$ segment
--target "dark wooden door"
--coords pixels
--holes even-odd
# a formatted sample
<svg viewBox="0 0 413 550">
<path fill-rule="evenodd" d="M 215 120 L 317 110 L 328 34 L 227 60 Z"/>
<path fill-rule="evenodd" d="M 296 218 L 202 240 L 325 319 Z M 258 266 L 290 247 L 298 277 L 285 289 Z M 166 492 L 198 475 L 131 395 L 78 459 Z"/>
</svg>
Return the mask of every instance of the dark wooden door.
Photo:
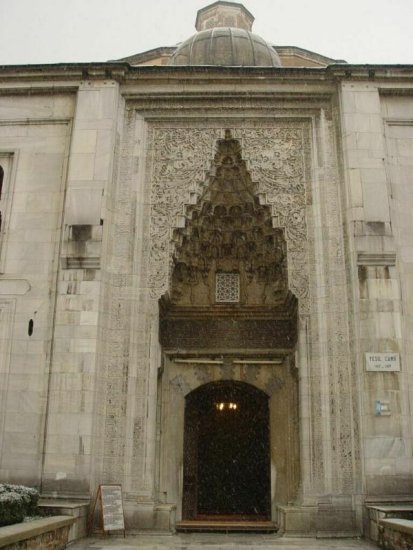
<svg viewBox="0 0 413 550">
<path fill-rule="evenodd" d="M 243 517 L 250 519 L 268 519 L 270 515 L 270 483 L 269 420 L 268 397 L 264 393 L 252 386 L 238 382 L 220 382 L 205 385 L 188 395 L 186 404 L 185 425 L 183 519 L 222 517 L 237 520 Z"/>
</svg>

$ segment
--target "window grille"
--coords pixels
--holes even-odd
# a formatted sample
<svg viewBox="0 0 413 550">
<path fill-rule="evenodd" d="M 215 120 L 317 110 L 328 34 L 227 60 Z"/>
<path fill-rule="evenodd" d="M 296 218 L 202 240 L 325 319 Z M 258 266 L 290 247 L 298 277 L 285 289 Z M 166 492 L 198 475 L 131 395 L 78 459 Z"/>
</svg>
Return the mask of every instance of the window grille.
<svg viewBox="0 0 413 550">
<path fill-rule="evenodd" d="M 240 278 L 239 273 L 226 273 L 220 272 L 216 274 L 216 302 L 221 303 L 238 303 L 240 300 Z"/>
</svg>

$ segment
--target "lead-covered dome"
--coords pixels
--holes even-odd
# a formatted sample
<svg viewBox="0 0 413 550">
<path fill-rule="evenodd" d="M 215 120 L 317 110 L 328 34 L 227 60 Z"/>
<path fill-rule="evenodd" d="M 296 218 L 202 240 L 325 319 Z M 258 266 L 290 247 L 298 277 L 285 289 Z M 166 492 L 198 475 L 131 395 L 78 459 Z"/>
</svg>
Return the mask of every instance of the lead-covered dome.
<svg viewBox="0 0 413 550">
<path fill-rule="evenodd" d="M 269 66 L 276 67 L 281 66 L 280 58 L 274 48 L 259 36 L 251 32 L 254 17 L 242 4 L 220 0 L 198 11 L 196 22 L 197 33 L 183 43 L 179 45 L 169 61 L 169 65 L 207 65 L 230 66 Z"/>
<path fill-rule="evenodd" d="M 232 66 L 270 66 L 277 67 L 281 65 L 280 58 L 276 52 L 263 38 L 244 29 L 228 27 L 219 27 L 202 31 L 194 35 L 179 46 L 172 56 L 169 65 L 209 65 Z"/>
</svg>

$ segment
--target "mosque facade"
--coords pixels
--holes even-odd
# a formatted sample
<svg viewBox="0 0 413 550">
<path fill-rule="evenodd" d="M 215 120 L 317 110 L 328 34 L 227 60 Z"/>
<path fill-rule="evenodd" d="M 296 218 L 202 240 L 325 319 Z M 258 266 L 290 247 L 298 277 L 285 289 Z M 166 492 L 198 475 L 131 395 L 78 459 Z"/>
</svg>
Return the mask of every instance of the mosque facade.
<svg viewBox="0 0 413 550">
<path fill-rule="evenodd" d="M 164 47 L 106 63 L 11 66 L 0 67 L 0 479 L 38 487 L 44 497 L 77 501 L 93 499 L 100 483 L 121 483 L 128 529 L 172 530 L 216 522 L 258 522 L 274 525 L 286 533 L 352 535 L 363 533 L 368 504 L 413 501 L 413 218 L 413 65 L 353 65 L 299 48 L 274 46 L 252 32 L 253 16 L 241 3 L 218 1 L 198 11 L 195 34 L 177 47 Z"/>
</svg>

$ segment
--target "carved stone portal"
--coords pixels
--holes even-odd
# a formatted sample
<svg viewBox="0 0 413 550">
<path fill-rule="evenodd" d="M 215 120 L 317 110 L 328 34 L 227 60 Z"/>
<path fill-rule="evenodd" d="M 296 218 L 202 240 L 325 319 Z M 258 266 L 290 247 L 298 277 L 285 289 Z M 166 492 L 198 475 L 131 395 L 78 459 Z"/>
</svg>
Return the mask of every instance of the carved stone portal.
<svg viewBox="0 0 413 550">
<path fill-rule="evenodd" d="M 296 340 L 296 300 L 288 291 L 286 243 L 281 229 L 273 227 L 271 207 L 259 203 L 256 186 L 252 181 L 242 157 L 240 142 L 227 131 L 224 139 L 218 139 L 213 166 L 207 177 L 203 193 L 195 204 L 185 207 L 185 226 L 174 230 L 175 251 L 173 257 L 174 266 L 172 274 L 171 295 L 161 302 L 161 341 L 165 349 L 182 348 L 252 348 L 256 349 L 293 348 Z"/>
<path fill-rule="evenodd" d="M 290 368 L 297 339 L 297 300 L 288 285 L 288 255 L 284 228 L 274 226 L 274 209 L 264 199 L 243 158 L 242 140 L 234 137 L 227 129 L 224 136 L 213 141 L 215 148 L 212 165 L 204 175 L 192 202 L 188 201 L 181 211 L 181 226 L 172 230 L 172 265 L 169 290 L 160 301 L 160 336 L 165 366 L 162 384 L 161 472 L 160 479 L 161 493 L 177 505 L 177 519 L 191 519 L 218 513 L 233 517 L 246 514 L 269 519 L 276 508 L 271 504 L 289 502 L 296 497 L 299 477 L 298 410 L 298 383 L 294 367 Z M 197 422 L 187 424 L 185 447 L 183 443 L 184 395 L 197 387 L 211 384 L 211 398 L 214 402 L 221 397 L 214 394 L 221 383 L 233 391 L 238 382 L 249 384 L 252 392 L 263 388 L 268 419 L 258 440 L 251 441 L 251 445 L 263 445 L 263 465 L 257 466 L 265 478 L 252 482 L 263 489 L 256 498 L 261 504 L 252 510 L 238 493 L 234 494 L 230 506 L 225 499 L 214 500 L 216 493 L 214 484 L 212 494 L 203 490 L 210 480 L 202 476 L 203 456 L 210 469 L 215 470 L 210 455 L 218 444 L 220 458 L 226 458 L 225 447 L 202 431 Z M 237 467 L 227 465 L 222 472 L 222 486 L 244 488 L 250 496 L 251 490 L 234 481 L 239 472 Z M 244 431 L 257 429 L 256 422 L 245 417 L 243 422 L 232 426 L 231 433 L 240 442 Z M 249 468 L 258 469 L 250 451 L 242 475 L 249 477 Z M 193 444 L 194 440 L 206 443 L 202 449 Z M 183 463 L 183 488 L 178 476 Z M 161 240 L 152 250 L 161 252 Z M 176 207 L 176 196 L 171 201 L 171 210 Z M 291 200 L 302 197 L 302 188 Z M 224 441 L 230 439 L 222 431 Z M 180 172 L 178 161 L 175 176 Z M 296 228 L 294 235 L 303 235 Z M 269 488 L 273 488 L 272 503 Z M 211 435 L 218 431 L 212 426 Z"/>
</svg>

